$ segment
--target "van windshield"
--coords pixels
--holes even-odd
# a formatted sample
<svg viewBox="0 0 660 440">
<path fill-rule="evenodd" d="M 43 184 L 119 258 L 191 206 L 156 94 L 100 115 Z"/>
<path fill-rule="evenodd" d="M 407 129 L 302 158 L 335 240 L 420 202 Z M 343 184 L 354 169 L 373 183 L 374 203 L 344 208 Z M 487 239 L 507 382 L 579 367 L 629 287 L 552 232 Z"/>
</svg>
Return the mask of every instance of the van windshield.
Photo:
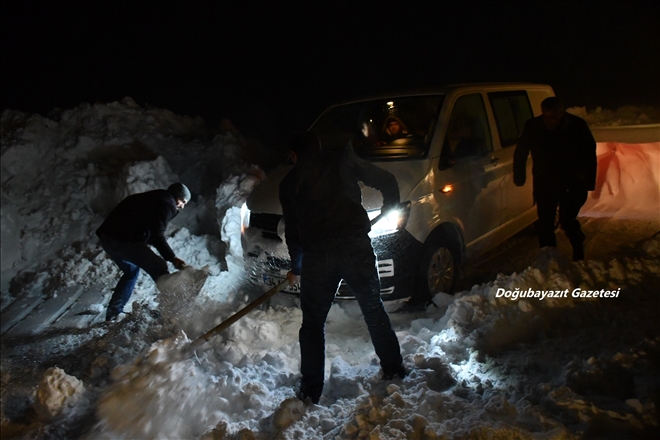
<svg viewBox="0 0 660 440">
<path fill-rule="evenodd" d="M 372 160 L 394 160 L 422 158 L 427 155 L 444 95 L 428 95 L 375 100 L 337 106 L 326 111 L 316 122 L 311 129 L 320 139 L 323 149 L 340 149 L 350 144 L 359 156 Z"/>
</svg>

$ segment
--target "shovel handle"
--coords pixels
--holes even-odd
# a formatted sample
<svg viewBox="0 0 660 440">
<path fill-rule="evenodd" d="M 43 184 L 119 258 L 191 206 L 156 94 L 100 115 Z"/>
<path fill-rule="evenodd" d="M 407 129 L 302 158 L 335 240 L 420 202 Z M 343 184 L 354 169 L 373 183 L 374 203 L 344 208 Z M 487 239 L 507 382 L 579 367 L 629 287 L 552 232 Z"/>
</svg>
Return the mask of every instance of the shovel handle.
<svg viewBox="0 0 660 440">
<path fill-rule="evenodd" d="M 227 328 L 277 293 L 289 284 L 288 278 L 284 280 L 275 286 L 258 298 L 212 329 L 195 339 L 191 344 L 191 348 L 196 348 Z M 371 225 L 373 225 L 383 218 L 386 214 L 385 212 L 381 212 L 378 216 L 371 220 Z"/>
<path fill-rule="evenodd" d="M 289 284 L 288 278 L 284 280 L 256 299 L 227 319 L 209 331 L 195 339 L 191 344 L 192 348 L 198 347 L 213 337 L 227 328 L 277 293 Z"/>
</svg>

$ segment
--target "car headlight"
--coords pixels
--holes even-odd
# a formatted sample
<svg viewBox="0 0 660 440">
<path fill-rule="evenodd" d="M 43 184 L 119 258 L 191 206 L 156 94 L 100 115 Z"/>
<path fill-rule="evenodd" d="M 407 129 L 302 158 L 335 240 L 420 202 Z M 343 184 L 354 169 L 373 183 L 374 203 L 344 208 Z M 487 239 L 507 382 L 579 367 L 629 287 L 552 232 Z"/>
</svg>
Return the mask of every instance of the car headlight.
<svg viewBox="0 0 660 440">
<path fill-rule="evenodd" d="M 248 208 L 246 203 L 243 203 L 240 210 L 241 222 L 241 233 L 243 234 L 245 230 L 245 229 L 249 227 L 250 217 L 250 211 Z"/>
<path fill-rule="evenodd" d="M 277 234 L 283 242 L 286 242 L 285 233 L 285 224 L 284 217 L 282 217 L 279 221 L 277 227 Z"/>
<path fill-rule="evenodd" d="M 410 212 L 410 202 L 408 202 L 400 205 L 400 208 L 392 210 L 388 213 L 375 224 L 371 228 L 369 235 L 372 238 L 385 235 L 392 234 L 404 228 L 405 228 Z M 379 215 L 382 211 L 378 210 L 367 211 L 370 221 Z"/>
</svg>

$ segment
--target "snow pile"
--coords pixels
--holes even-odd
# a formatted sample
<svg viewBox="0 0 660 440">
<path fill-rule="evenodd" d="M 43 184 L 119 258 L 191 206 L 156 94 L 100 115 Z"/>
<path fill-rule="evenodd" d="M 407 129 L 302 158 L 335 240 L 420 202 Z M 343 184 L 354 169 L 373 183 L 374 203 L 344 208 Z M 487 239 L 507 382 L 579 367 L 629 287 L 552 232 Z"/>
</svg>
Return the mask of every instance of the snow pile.
<svg viewBox="0 0 660 440">
<path fill-rule="evenodd" d="M 95 246 L 87 246 L 95 229 L 112 207 L 128 194 L 166 187 L 174 181 L 182 181 L 192 190 L 194 199 L 173 223 L 172 229 L 185 225 L 192 233 L 219 235 L 217 214 L 213 199 L 216 188 L 232 173 L 240 175 L 250 169 L 240 158 L 240 146 L 232 134 L 224 133 L 209 141 L 204 138 L 209 135 L 201 119 L 175 115 L 169 110 L 141 107 L 128 97 L 119 102 L 104 104 L 82 104 L 75 109 L 55 112 L 54 119 L 7 110 L 2 113 L 2 295 L 5 302 L 9 293 L 14 296 L 28 290 L 36 295 L 49 294 L 61 278 L 55 271 L 49 278 L 42 275 L 44 266 L 57 263 L 74 243 L 76 253 L 84 253 L 81 264 L 96 263 Z M 75 279 L 75 283 L 87 284 L 84 279 Z"/>
<path fill-rule="evenodd" d="M 569 410 L 582 424 L 598 426 L 605 419 L 628 421 L 633 427 L 658 426 L 654 416 L 655 406 L 649 402 L 646 389 L 642 393 L 647 397 L 645 406 L 637 405 L 637 399 L 631 400 L 637 414 L 629 406 L 628 399 L 618 402 L 621 408 L 613 410 L 594 403 L 584 403 L 583 397 L 569 388 L 583 385 L 582 379 L 601 374 L 595 365 L 607 371 L 613 364 L 630 374 L 644 362 L 636 361 L 624 367 L 614 360 L 594 358 L 584 365 L 570 362 L 565 365 L 567 380 L 558 387 L 547 383 L 516 383 L 518 374 L 506 373 L 488 357 L 500 355 L 522 343 L 541 341 L 565 325 L 564 309 L 573 308 L 602 312 L 602 301 L 615 301 L 611 299 L 585 297 L 595 291 L 622 289 L 630 299 L 639 283 L 660 276 L 660 265 L 657 252 L 605 264 L 594 261 L 572 263 L 552 249 L 546 249 L 532 267 L 520 274 L 502 275 L 494 281 L 459 294 L 441 319 L 424 319 L 411 325 L 422 329 L 416 333 L 406 332 L 402 344 L 407 361 L 413 361 L 416 369 L 399 384 L 384 385 L 358 374 L 346 374 L 350 367 L 339 359 L 334 359 L 332 375 L 351 376 L 358 380 L 344 382 L 341 391 L 346 397 L 354 394 L 357 387 L 359 395 L 348 413 L 331 404 L 330 410 L 319 409 L 319 419 L 343 419 L 343 426 L 331 432 L 345 438 L 366 438 L 370 436 L 384 436 L 388 438 L 435 438 L 442 433 L 449 438 L 489 436 L 527 437 L 539 432 L 547 432 L 554 439 L 570 433 L 566 426 L 548 415 L 557 407 Z M 541 299 L 541 295 L 517 299 L 497 295 L 499 288 L 506 291 L 567 292 L 567 297 Z M 657 249 L 660 240 L 658 235 L 643 244 L 644 249 Z M 520 359 L 526 369 L 541 368 L 533 357 L 528 360 Z M 535 395 L 548 394 L 549 401 L 534 405 Z M 637 353 L 624 356 L 630 360 L 647 354 L 640 348 Z M 608 388 L 607 376 L 601 379 L 601 387 Z M 657 340 L 644 342 L 657 349 Z M 442 393 L 455 383 L 452 393 Z"/>
<path fill-rule="evenodd" d="M 642 280 L 660 276 L 660 265 L 657 249 L 660 244 L 660 233 L 639 245 L 650 252 L 634 257 L 626 257 L 621 260 L 614 259 L 606 263 L 592 260 L 573 263 L 563 256 L 554 248 L 544 248 L 536 262 L 521 274 L 499 275 L 495 281 L 474 287 L 469 291 L 459 293 L 444 317 L 459 339 L 455 340 L 437 339 L 431 348 L 447 352 L 455 352 L 460 347 L 474 348 L 495 354 L 532 335 L 538 337 L 543 328 L 547 328 L 556 317 L 556 309 L 577 307 L 585 302 L 612 301 L 631 292 L 621 294 L 622 286 L 632 289 Z"/>
<path fill-rule="evenodd" d="M 647 106 L 629 106 L 623 106 L 614 111 L 597 106 L 594 110 L 589 111 L 584 107 L 573 107 L 566 109 L 567 112 L 583 118 L 592 127 L 609 127 L 620 126 L 637 125 L 656 124 L 660 123 L 660 109 L 655 107 Z"/>
<path fill-rule="evenodd" d="M 256 167 L 249 170 L 247 174 L 232 176 L 224 182 L 217 192 L 215 204 L 219 214 L 219 227 L 222 232 L 223 241 L 227 244 L 230 254 L 234 259 L 238 258 L 242 266 L 243 252 L 241 241 L 241 224 L 242 220 L 241 216 L 240 207 L 246 202 L 247 198 L 252 191 L 266 176 Z"/>
<path fill-rule="evenodd" d="M 171 436 L 171 438 L 188 438 L 202 434 L 195 431 L 204 418 L 207 406 L 211 397 L 204 383 L 198 380 L 199 372 L 194 368 L 193 361 L 174 363 L 169 360 L 167 355 L 184 343 L 186 338 L 167 341 L 152 349 L 146 357 L 133 367 L 133 371 L 129 373 L 125 367 L 119 367 L 113 370 L 112 376 L 115 381 L 110 393 L 105 394 L 98 402 L 98 416 L 116 432 L 121 432 L 129 438 L 152 438 L 160 436 Z M 187 418 L 182 418 L 180 414 L 187 414 Z"/>
<path fill-rule="evenodd" d="M 85 392 L 85 388 L 82 382 L 76 378 L 66 374 L 62 369 L 55 367 L 51 367 L 45 372 L 42 380 L 37 387 L 34 405 L 35 412 L 43 419 L 49 422 L 69 414 L 81 400 Z"/>
<path fill-rule="evenodd" d="M 191 266 L 187 266 L 181 270 L 161 276 L 157 281 L 157 286 L 159 293 L 159 308 L 161 315 L 167 319 L 175 319 L 183 314 L 185 317 L 185 312 L 201 290 L 209 274 L 209 267 L 206 266 L 201 269 L 196 269 Z"/>
<path fill-rule="evenodd" d="M 138 358 L 133 364 L 116 368 L 112 373 L 113 382 L 98 402 L 97 414 L 105 430 L 95 432 L 93 436 L 112 437 L 118 433 L 129 438 L 152 438 L 156 437 L 187 438 L 199 436 L 220 423 L 225 423 L 236 429 L 244 428 L 257 429 L 260 420 L 268 417 L 286 397 L 291 397 L 291 386 L 295 373 L 286 359 L 294 354 L 289 346 L 281 353 L 274 352 L 278 335 L 279 324 L 260 321 L 260 332 L 244 328 L 228 336 L 237 347 L 219 347 L 221 353 L 204 352 L 198 357 L 186 348 L 190 344 L 183 334 L 154 344 L 145 356 Z M 260 347 L 263 351 L 260 356 L 249 352 Z M 294 344 L 290 334 L 289 345 Z"/>
<path fill-rule="evenodd" d="M 573 263 L 553 249 L 545 249 L 531 267 L 519 274 L 500 275 L 496 280 L 457 294 L 444 314 L 441 309 L 411 323 L 398 333 L 409 374 L 405 379 L 386 382 L 379 380 L 379 367 L 354 303 L 333 304 L 328 321 L 327 380 L 320 406 L 302 407 L 292 399 L 298 372 L 297 332 L 301 314 L 296 306 L 278 306 L 246 316 L 195 355 L 180 349 L 186 345 L 184 335 L 154 344 L 145 356 L 113 372 L 113 384 L 106 390 L 96 410 L 102 422 L 93 433 L 96 438 L 198 437 L 202 434 L 236 436 L 303 438 L 458 438 L 487 436 L 527 438 L 537 434 L 555 438 L 570 437 L 574 423 L 595 427 L 602 423 L 622 422 L 631 429 L 657 426 L 654 404 L 647 388 L 625 389 L 604 403 L 586 402 L 583 393 L 596 389 L 608 395 L 609 381 L 644 371 L 643 380 L 655 380 L 648 358 L 660 349 L 657 341 L 642 338 L 640 346 L 627 353 L 592 352 L 589 337 L 598 337 L 600 330 L 582 326 L 589 314 L 606 317 L 617 304 L 615 297 L 603 297 L 606 290 L 630 303 L 648 280 L 660 277 L 660 234 L 639 245 L 647 252 L 607 262 L 590 261 Z M 582 328 L 586 358 L 578 363 L 562 345 L 568 342 L 557 339 L 563 328 Z M 523 344 L 529 355 L 506 354 Z M 526 381 L 525 376 L 536 370 L 537 381 Z M 512 299 L 511 291 L 532 293 Z M 447 302 L 441 294 L 434 300 Z M 570 416 L 560 417 L 561 410 Z"/>
</svg>

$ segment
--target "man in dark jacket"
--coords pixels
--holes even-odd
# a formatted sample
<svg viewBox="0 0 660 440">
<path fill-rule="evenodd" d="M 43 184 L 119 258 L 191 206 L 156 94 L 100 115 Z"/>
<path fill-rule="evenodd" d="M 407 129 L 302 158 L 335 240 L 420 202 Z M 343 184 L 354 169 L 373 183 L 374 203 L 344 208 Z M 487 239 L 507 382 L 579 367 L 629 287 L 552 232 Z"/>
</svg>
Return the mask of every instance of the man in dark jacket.
<svg viewBox="0 0 660 440">
<path fill-rule="evenodd" d="M 103 248 L 123 273 L 115 289 L 106 313 L 106 321 L 114 321 L 127 303 L 132 293 L 138 278 L 140 268 L 144 270 L 156 281 L 160 276 L 169 273 L 167 261 L 171 261 L 177 270 L 185 267 L 185 262 L 177 257 L 168 244 L 164 235 L 167 225 L 190 200 L 191 194 L 187 187 L 179 182 L 169 186 L 167 190 L 157 190 L 131 195 L 122 200 L 111 212 L 96 232 Z M 155 254 L 148 245 L 155 247 L 163 258 Z"/>
<path fill-rule="evenodd" d="M 566 113 L 557 98 L 551 97 L 544 100 L 541 105 L 542 115 L 527 121 L 519 140 L 514 155 L 514 183 L 518 186 L 524 185 L 526 178 L 526 162 L 528 154 L 532 154 L 533 194 L 537 206 L 538 220 L 536 224 L 540 247 L 556 247 L 556 239 L 554 231 L 556 212 L 559 207 L 559 223 L 566 234 L 573 248 L 573 257 L 575 261 L 584 259 L 584 251 L 583 244 L 585 236 L 576 217 L 587 198 L 587 192 L 595 189 L 597 161 L 596 152 L 596 143 L 585 121 L 579 117 Z"/>
<path fill-rule="evenodd" d="M 338 151 L 321 151 L 319 140 L 313 133 L 306 133 L 292 139 L 291 152 L 295 165 L 281 183 L 279 189 L 285 224 L 285 236 L 292 263 L 292 269 L 287 275 L 291 283 L 301 282 L 300 301 L 303 319 L 299 334 L 302 378 L 298 398 L 318 403 L 324 385 L 325 347 L 324 327 L 326 319 L 342 278 L 348 284 L 358 301 L 386 379 L 406 376 L 399 344 L 380 297 L 380 286 L 374 253 L 369 236 L 370 221 L 361 203 L 361 192 L 358 181 L 381 191 L 384 201 L 384 210 L 399 204 L 398 184 L 392 174 L 358 158 L 350 148 Z"/>
</svg>

